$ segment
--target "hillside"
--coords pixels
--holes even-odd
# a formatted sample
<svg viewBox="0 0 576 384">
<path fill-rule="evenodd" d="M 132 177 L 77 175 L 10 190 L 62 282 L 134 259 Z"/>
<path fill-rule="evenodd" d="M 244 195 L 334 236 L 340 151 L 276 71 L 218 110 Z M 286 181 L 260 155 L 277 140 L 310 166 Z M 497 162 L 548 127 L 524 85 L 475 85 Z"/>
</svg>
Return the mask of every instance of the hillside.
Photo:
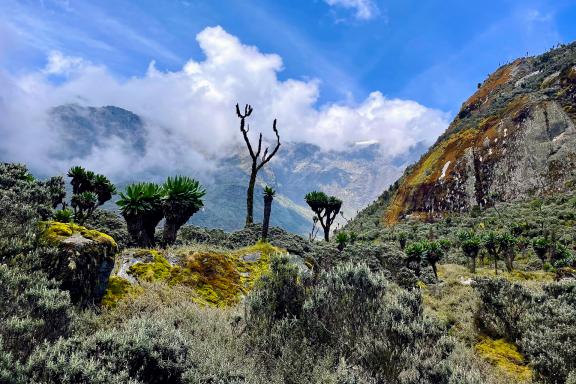
<svg viewBox="0 0 576 384">
<path fill-rule="evenodd" d="M 395 186 L 377 199 L 360 217 L 370 216 L 389 225 L 409 216 L 427 219 L 442 217 L 444 213 L 468 211 L 476 206 L 483 207 L 490 206 L 499 201 L 516 201 L 535 196 L 544 196 L 572 190 L 576 183 L 576 42 L 550 51 L 540 56 L 520 58 L 500 68 L 486 79 L 463 105 L 460 111 L 447 130 L 418 162 L 408 168 Z"/>
</svg>

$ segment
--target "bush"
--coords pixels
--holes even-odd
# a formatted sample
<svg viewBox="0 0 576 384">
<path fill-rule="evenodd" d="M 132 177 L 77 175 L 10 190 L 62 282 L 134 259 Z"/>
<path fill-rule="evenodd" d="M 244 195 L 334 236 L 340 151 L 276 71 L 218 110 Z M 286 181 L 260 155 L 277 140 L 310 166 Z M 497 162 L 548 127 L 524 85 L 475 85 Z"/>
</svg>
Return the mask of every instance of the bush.
<svg viewBox="0 0 576 384">
<path fill-rule="evenodd" d="M 517 284 L 512 284 L 503 279 L 491 279 L 485 278 L 474 281 L 474 287 L 479 294 L 481 301 L 476 318 L 479 328 L 486 334 L 494 338 L 503 338 L 515 342 L 521 335 L 522 331 L 518 325 L 520 321 L 525 315 L 533 299 L 531 293 L 521 286 Z"/>
<path fill-rule="evenodd" d="M 36 221 L 50 218 L 56 203 L 61 202 L 64 191 L 63 180 L 57 177 L 44 182 L 35 180 L 24 166 L 15 164 L 0 163 L 0 263 L 8 262 L 18 255 L 26 255 L 35 248 L 35 241 L 37 234 Z"/>
<path fill-rule="evenodd" d="M 300 280 L 295 270 L 288 266 L 287 262 L 280 259 L 272 265 L 271 274 L 249 295 L 247 324 L 249 344 L 259 362 L 258 366 L 268 374 L 281 373 L 285 383 L 317 382 L 320 367 L 330 371 L 342 371 L 343 364 L 348 367 L 343 371 L 356 373 L 354 380 L 364 377 L 371 380 L 362 382 L 413 383 L 482 382 L 478 371 L 453 358 L 458 343 L 446 336 L 446 330 L 436 321 L 423 316 L 422 299 L 419 290 L 405 290 L 393 283 L 383 273 L 374 273 L 367 266 L 344 263 L 331 270 L 321 272 L 315 283 Z"/>
<path fill-rule="evenodd" d="M 525 316 L 521 320 L 520 326 L 523 331 L 518 343 L 539 375 L 545 382 L 558 383 L 565 382 L 569 375 L 576 376 L 576 345 L 573 341 L 576 337 L 576 281 L 551 284 L 545 288 L 545 294 L 535 300 L 537 305 L 532 306 Z"/>
<path fill-rule="evenodd" d="M 477 320 L 481 330 L 497 338 L 504 338 L 518 344 L 523 353 L 527 356 L 539 379 L 546 383 L 564 383 L 571 376 L 576 375 L 576 347 L 572 341 L 576 338 L 576 285 L 575 281 L 556 283 L 545 286 L 542 293 L 533 292 L 516 284 L 512 284 L 502 279 L 495 280 L 481 279 L 475 285 L 481 299 Z"/>
<path fill-rule="evenodd" d="M 51 341 L 67 334 L 71 319 L 70 300 L 68 293 L 59 290 L 57 282 L 47 280 L 43 274 L 37 272 L 27 274 L 15 269 L 0 264 L 0 337 L 4 351 L 11 353 L 12 358 L 20 360 L 26 358 L 32 350 L 33 347 L 44 340 Z"/>
<path fill-rule="evenodd" d="M 54 383 L 151 383 L 227 383 L 264 382 L 252 375 L 252 362 L 242 349 L 240 330 L 231 316 L 231 312 L 197 306 L 189 300 L 191 292 L 184 288 L 168 288 L 161 285 L 147 284 L 143 293 L 136 298 L 122 301 L 112 310 L 92 319 L 91 323 L 80 326 L 73 337 L 42 346 L 31 357 L 25 368 L 31 382 Z"/>
</svg>

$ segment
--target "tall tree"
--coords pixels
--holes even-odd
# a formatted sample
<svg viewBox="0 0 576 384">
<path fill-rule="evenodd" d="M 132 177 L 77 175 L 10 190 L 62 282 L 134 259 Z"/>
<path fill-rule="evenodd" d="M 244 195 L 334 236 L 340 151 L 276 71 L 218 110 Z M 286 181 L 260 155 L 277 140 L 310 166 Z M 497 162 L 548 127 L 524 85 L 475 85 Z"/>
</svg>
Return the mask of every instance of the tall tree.
<svg viewBox="0 0 576 384">
<path fill-rule="evenodd" d="M 325 241 L 329 241 L 330 228 L 341 208 L 342 204 L 341 200 L 333 196 L 328 197 L 325 193 L 314 191 L 306 194 L 305 198 L 306 202 L 316 215 L 318 221 L 323 228 Z"/>
<path fill-rule="evenodd" d="M 238 104 L 236 104 L 236 111 L 237 115 L 240 119 L 240 129 L 252 160 L 249 184 L 247 191 L 247 202 L 246 225 L 253 224 L 253 212 L 254 190 L 257 174 L 260 169 L 276 154 L 280 146 L 280 139 L 277 127 L 277 120 L 274 118 L 273 125 L 273 130 L 276 136 L 276 142 L 275 146 L 271 152 L 269 152 L 269 147 L 266 147 L 261 157 L 260 156 L 262 152 L 262 141 L 263 137 L 261 132 L 259 135 L 258 144 L 255 152 L 248 138 L 249 126 L 246 122 L 246 118 L 250 116 L 253 110 L 251 106 L 247 104 L 244 109 L 244 113 L 241 112 Z"/>
<path fill-rule="evenodd" d="M 267 186 L 264 189 L 264 212 L 262 228 L 262 241 L 267 241 L 270 219 L 272 203 L 274 198 L 275 192 L 271 187 Z"/>
<path fill-rule="evenodd" d="M 203 205 L 202 198 L 206 192 L 197 180 L 184 176 L 177 176 L 173 178 L 169 176 L 163 187 L 164 193 L 163 202 L 165 222 L 163 236 L 164 245 L 170 245 L 175 242 L 177 233 L 181 226 L 187 222 L 193 214 L 197 212 Z"/>
<path fill-rule="evenodd" d="M 163 217 L 162 202 L 163 190 L 159 185 L 151 183 L 136 183 L 128 186 L 125 193 L 120 193 L 120 198 L 117 202 L 121 212 L 126 221 L 129 234 L 136 245 L 140 247 L 150 247 L 154 246 L 155 227 Z"/>
</svg>

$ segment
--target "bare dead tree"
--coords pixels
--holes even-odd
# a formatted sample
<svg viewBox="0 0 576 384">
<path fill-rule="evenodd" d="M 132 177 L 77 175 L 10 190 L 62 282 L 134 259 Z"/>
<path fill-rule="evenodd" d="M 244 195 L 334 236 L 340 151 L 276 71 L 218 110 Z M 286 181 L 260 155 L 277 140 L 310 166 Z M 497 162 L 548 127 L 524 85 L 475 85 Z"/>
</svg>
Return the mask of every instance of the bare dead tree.
<svg viewBox="0 0 576 384">
<path fill-rule="evenodd" d="M 267 146 L 262 154 L 262 141 L 263 137 L 261 132 L 259 136 L 257 148 L 255 152 L 248 137 L 249 126 L 246 122 L 246 118 L 250 116 L 253 110 L 251 106 L 247 104 L 244 109 L 244 113 L 241 112 L 238 104 L 236 104 L 236 111 L 237 115 L 240 119 L 240 129 L 252 160 L 251 170 L 249 184 L 247 191 L 247 202 L 246 225 L 253 224 L 253 212 L 254 190 L 257 174 L 260 169 L 276 154 L 280 146 L 280 139 L 277 127 L 277 120 L 274 118 L 273 125 L 273 130 L 276 136 L 276 145 L 270 153 Z"/>
</svg>

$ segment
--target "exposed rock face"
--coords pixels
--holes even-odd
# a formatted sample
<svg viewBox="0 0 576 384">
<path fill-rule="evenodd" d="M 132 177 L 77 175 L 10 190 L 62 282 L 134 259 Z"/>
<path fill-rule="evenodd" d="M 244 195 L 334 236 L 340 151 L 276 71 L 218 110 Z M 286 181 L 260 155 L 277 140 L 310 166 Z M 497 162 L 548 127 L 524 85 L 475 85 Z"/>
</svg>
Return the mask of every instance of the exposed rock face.
<svg viewBox="0 0 576 384">
<path fill-rule="evenodd" d="M 576 183 L 576 42 L 537 57 L 519 59 L 499 69 L 486 80 L 472 97 L 464 103 L 460 112 L 448 129 L 428 152 L 413 166 L 406 171 L 384 214 L 384 221 L 390 225 L 405 216 L 426 217 L 433 216 L 446 211 L 466 211 L 477 205 L 482 206 L 490 205 L 497 200 L 510 201 L 524 199 L 530 196 L 544 195 L 573 189 Z"/>
<path fill-rule="evenodd" d="M 60 281 L 62 289 L 69 291 L 72 302 L 81 306 L 85 306 L 100 303 L 107 287 L 110 274 L 113 269 L 117 246 L 114 240 L 108 235 L 73 224 L 67 224 L 55 222 L 42 222 L 42 239 L 59 249 L 47 263 L 46 271 L 50 277 Z"/>
</svg>

